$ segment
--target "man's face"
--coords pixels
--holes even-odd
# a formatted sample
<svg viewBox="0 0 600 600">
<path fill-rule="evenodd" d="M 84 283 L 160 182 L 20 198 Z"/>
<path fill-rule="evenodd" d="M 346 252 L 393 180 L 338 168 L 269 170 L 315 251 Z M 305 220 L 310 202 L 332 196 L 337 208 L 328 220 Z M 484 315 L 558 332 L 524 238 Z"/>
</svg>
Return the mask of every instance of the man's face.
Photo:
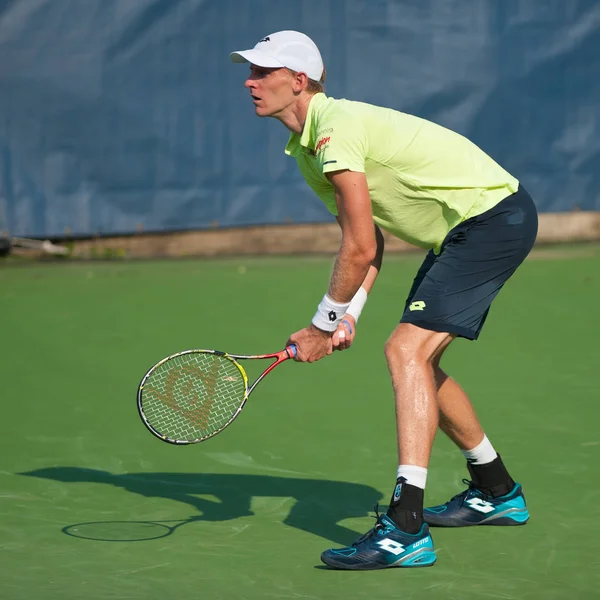
<svg viewBox="0 0 600 600">
<path fill-rule="evenodd" d="M 245 83 L 245 87 L 249 89 L 255 108 L 256 115 L 262 117 L 272 117 L 280 114 L 293 103 L 295 96 L 293 88 L 293 76 L 286 68 L 265 68 L 254 65 L 250 65 L 250 75 Z"/>
</svg>

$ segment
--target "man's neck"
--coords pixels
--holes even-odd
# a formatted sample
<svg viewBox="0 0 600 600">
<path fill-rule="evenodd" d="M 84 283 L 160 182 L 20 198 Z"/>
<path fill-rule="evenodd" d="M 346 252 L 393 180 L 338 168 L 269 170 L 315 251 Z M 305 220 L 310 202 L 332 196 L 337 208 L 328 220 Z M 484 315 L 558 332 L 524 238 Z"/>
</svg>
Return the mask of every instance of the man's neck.
<svg viewBox="0 0 600 600">
<path fill-rule="evenodd" d="M 301 134 L 305 124 L 308 111 L 309 105 L 313 97 L 312 95 L 304 94 L 298 97 L 295 103 L 291 105 L 279 115 L 272 115 L 282 122 L 287 129 L 294 133 Z"/>
</svg>

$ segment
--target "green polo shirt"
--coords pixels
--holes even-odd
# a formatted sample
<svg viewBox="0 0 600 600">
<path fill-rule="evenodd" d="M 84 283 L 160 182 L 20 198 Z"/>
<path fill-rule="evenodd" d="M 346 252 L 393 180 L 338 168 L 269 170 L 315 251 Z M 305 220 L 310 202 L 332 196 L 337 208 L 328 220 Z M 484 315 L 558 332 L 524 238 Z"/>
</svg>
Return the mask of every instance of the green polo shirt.
<svg viewBox="0 0 600 600">
<path fill-rule="evenodd" d="M 364 103 L 331 98 L 319 92 L 311 100 L 302 134 L 291 133 L 285 152 L 296 158 L 298 166 L 308 184 L 333 215 L 337 215 L 334 189 L 324 173 L 346 169 L 366 174 L 375 223 L 397 237 L 417 246 L 438 251 L 445 236 L 452 228 L 468 218 L 485 212 L 518 189 L 518 181 L 473 143 L 461 135 L 424 119 L 397 111 Z"/>
</svg>

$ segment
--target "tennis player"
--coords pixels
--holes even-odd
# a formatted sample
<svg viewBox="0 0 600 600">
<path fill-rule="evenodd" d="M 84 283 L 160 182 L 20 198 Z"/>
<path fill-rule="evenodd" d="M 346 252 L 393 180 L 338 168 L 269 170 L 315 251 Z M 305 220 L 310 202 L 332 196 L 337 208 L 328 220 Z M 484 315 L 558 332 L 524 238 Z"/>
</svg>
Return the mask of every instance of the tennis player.
<svg viewBox="0 0 600 600">
<path fill-rule="evenodd" d="M 325 69 L 318 47 L 304 34 L 294 31 L 281 31 L 266 36 L 251 49 L 231 53 L 232 62 L 249 62 L 250 72 L 245 84 L 258 116 L 277 118 L 291 133 L 285 152 L 295 158 L 307 183 L 337 219 L 342 231 L 342 240 L 328 288 L 309 326 L 291 335 L 288 342 L 298 345 L 298 361 L 315 362 L 334 351 L 350 348 L 356 334 L 358 319 L 381 267 L 384 244 L 380 228 L 428 252 L 407 297 L 401 318 L 384 347 L 395 395 L 399 464 L 387 514 L 377 515 L 376 526 L 347 548 L 327 549 L 320 558 L 329 566 L 342 569 L 369 569 L 430 566 L 437 560 L 428 526 L 523 525 L 529 517 L 521 485 L 515 483 L 484 431 L 468 398 L 458 383 L 439 368 L 442 355 L 456 337 L 477 340 L 495 296 L 529 253 L 537 235 L 537 213 L 533 201 L 519 181 L 465 137 L 419 117 L 368 104 L 328 97 L 324 92 Z M 439 426 L 464 454 L 470 476 L 467 489 L 442 505 L 423 509 L 423 499 L 432 444 Z"/>
</svg>

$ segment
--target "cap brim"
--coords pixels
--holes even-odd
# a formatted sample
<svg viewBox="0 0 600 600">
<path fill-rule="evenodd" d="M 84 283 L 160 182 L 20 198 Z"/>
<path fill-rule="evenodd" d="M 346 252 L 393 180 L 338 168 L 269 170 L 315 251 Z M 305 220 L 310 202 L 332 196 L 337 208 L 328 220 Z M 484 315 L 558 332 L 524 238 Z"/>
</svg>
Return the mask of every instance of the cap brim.
<svg viewBox="0 0 600 600">
<path fill-rule="evenodd" d="M 280 68 L 285 66 L 282 63 L 260 51 L 253 49 L 248 50 L 233 52 L 230 55 L 231 62 L 240 63 L 248 62 L 261 67 L 270 68 Z"/>
</svg>

